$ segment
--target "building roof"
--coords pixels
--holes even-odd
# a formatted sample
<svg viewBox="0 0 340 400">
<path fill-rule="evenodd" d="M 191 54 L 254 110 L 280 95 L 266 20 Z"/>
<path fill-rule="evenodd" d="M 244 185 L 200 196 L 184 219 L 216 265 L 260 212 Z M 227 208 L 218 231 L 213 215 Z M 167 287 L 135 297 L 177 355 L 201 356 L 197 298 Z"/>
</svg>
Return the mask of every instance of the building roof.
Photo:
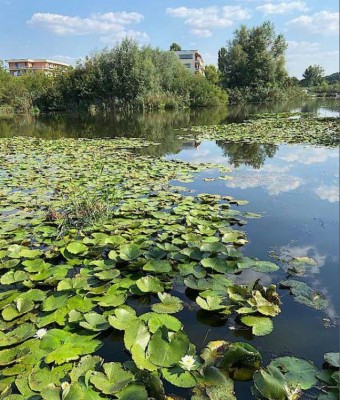
<svg viewBox="0 0 340 400">
<path fill-rule="evenodd" d="M 22 62 L 44 62 L 56 64 L 64 66 L 69 66 L 71 65 L 62 62 L 46 59 L 31 59 L 27 58 L 25 59 L 14 59 L 4 60 L 8 63 L 12 62 L 10 63 L 17 62 L 15 63 Z"/>
</svg>

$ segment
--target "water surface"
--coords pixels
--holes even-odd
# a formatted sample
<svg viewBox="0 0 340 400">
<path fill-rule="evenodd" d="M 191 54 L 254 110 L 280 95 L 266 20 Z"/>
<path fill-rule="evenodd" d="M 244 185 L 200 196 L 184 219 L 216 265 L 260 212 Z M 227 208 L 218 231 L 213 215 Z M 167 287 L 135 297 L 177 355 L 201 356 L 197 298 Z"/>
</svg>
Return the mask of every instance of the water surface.
<svg viewBox="0 0 340 400">
<path fill-rule="evenodd" d="M 320 116 L 339 116 L 340 101 L 313 100 L 304 102 L 195 111 L 166 112 L 162 113 L 86 117 L 58 115 L 35 118 L 18 117 L 13 119 L 0 120 L 0 136 L 25 135 L 54 139 L 60 137 L 112 137 L 117 136 L 142 137 L 162 144 L 142 150 L 147 154 L 195 162 L 211 162 L 229 166 L 232 179 L 207 182 L 204 178 L 218 178 L 219 172 L 213 169 L 197 175 L 192 183 L 173 182 L 196 194 L 204 192 L 231 196 L 250 201 L 240 210 L 260 213 L 264 218 L 250 220 L 243 228 L 247 233 L 249 242 L 243 249 L 248 256 L 273 261 L 270 254 L 313 257 L 318 263 L 318 267 L 313 268 L 303 280 L 313 288 L 323 293 L 329 299 L 329 307 L 323 311 L 316 311 L 295 302 L 287 290 L 279 290 L 282 302 L 282 312 L 274 320 L 274 331 L 266 337 L 253 337 L 248 330 L 235 330 L 235 321 L 218 317 L 197 309 L 189 291 L 175 293 L 191 306 L 175 316 L 182 320 L 191 340 L 200 350 L 211 340 L 249 341 L 263 353 L 265 363 L 274 357 L 288 354 L 311 360 L 321 369 L 324 352 L 338 352 L 339 257 L 339 149 L 302 145 L 271 145 L 207 141 L 181 140 L 181 129 L 198 124 L 212 124 L 242 121 L 252 113 L 294 111 L 312 112 Z M 123 351 L 122 336 L 112 336 L 105 338 L 105 345 L 98 353 L 108 361 L 126 360 L 127 356 Z M 264 284 L 278 282 L 286 276 L 284 267 L 275 274 L 260 275 L 250 271 L 237 277 L 240 282 L 261 278 Z M 238 398 L 244 400 L 252 398 L 248 383 L 236 384 Z M 189 392 L 169 387 L 169 391 L 187 398 Z M 143 305 L 135 304 L 139 313 L 144 312 Z"/>
</svg>

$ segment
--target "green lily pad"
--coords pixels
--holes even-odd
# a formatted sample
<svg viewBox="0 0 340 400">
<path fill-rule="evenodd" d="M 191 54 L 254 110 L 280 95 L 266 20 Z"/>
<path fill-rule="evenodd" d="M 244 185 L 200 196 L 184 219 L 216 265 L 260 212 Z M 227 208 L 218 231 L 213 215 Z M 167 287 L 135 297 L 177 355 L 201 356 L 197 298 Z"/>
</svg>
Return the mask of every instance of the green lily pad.
<svg viewBox="0 0 340 400">
<path fill-rule="evenodd" d="M 147 322 L 149 329 L 151 333 L 155 333 L 160 327 L 164 326 L 169 330 L 176 332 L 180 330 L 183 326 L 181 322 L 176 318 L 170 315 L 165 314 L 151 313 L 147 313 L 140 316 L 140 317 L 143 321 Z"/>
<path fill-rule="evenodd" d="M 317 370 L 311 362 L 293 357 L 281 357 L 275 359 L 271 361 L 270 366 L 276 368 L 280 370 L 284 376 L 285 380 L 293 387 L 298 387 L 305 390 L 310 388 L 314 386 L 317 382 L 316 375 Z"/>
<path fill-rule="evenodd" d="M 106 319 L 103 315 L 93 312 L 85 314 L 83 316 L 85 319 L 85 321 L 80 322 L 80 326 L 88 330 L 95 331 L 102 331 L 108 329 L 110 326 Z"/>
<path fill-rule="evenodd" d="M 152 307 L 151 307 L 154 312 L 161 313 L 169 314 L 176 313 L 182 310 L 183 309 L 183 305 L 182 301 L 178 298 L 169 294 L 165 293 L 158 293 L 158 296 L 161 301 L 161 303 L 157 303 L 152 305 Z"/>
<path fill-rule="evenodd" d="M 76 255 L 84 253 L 88 249 L 87 246 L 80 242 L 70 242 L 72 243 L 68 244 L 66 248 L 68 252 L 69 252 Z"/>
<path fill-rule="evenodd" d="M 172 269 L 171 265 L 168 261 L 162 260 L 150 260 L 143 266 L 143 270 L 145 271 L 159 273 L 167 273 L 171 271 L 172 271 Z"/>
<path fill-rule="evenodd" d="M 252 346 L 246 343 L 234 342 L 236 343 L 230 343 L 228 349 L 224 354 L 222 359 L 220 363 L 220 368 L 224 370 L 228 371 L 229 375 L 235 380 L 247 381 L 252 378 L 254 371 L 260 368 L 262 360 L 260 353 Z"/>
<path fill-rule="evenodd" d="M 21 342 L 26 340 L 34 335 L 36 331 L 36 329 L 34 325 L 30 323 L 25 323 L 11 331 L 6 334 L 0 331 L 0 347 L 5 347 L 13 345 Z"/>
<path fill-rule="evenodd" d="M 120 246 L 120 251 L 119 255 L 122 260 L 129 261 L 133 260 L 141 256 L 142 254 L 142 252 L 140 246 L 136 245 L 138 244 L 129 244 Z"/>
<path fill-rule="evenodd" d="M 317 310 L 321 310 L 325 309 L 328 305 L 328 301 L 323 294 L 319 293 L 320 292 L 315 291 L 303 282 L 298 281 L 294 280 L 287 280 L 280 282 L 281 286 L 289 288 L 291 292 L 294 296 L 294 300 L 299 303 L 304 304 L 308 306 Z"/>
<path fill-rule="evenodd" d="M 216 296 L 208 296 L 204 298 L 203 298 L 199 296 L 196 299 L 196 303 L 203 309 L 209 311 L 215 311 L 222 310 L 226 308 L 226 306 L 222 304 L 223 301 L 224 300 Z"/>
<path fill-rule="evenodd" d="M 147 400 L 149 399 L 147 390 L 144 386 L 140 384 L 130 383 L 130 384 L 126 386 L 126 387 L 116 394 L 117 398 L 121 400 Z"/>
<path fill-rule="evenodd" d="M 259 336 L 263 336 L 267 335 L 271 333 L 273 329 L 273 323 L 271 319 L 266 317 L 250 316 L 242 316 L 241 319 L 242 323 L 250 327 L 252 327 L 252 331 L 254 335 Z"/>
<path fill-rule="evenodd" d="M 96 371 L 90 375 L 90 382 L 101 392 L 108 395 L 114 394 L 120 391 L 128 385 L 134 378 L 133 374 L 129 371 L 124 370 L 124 369 L 120 363 L 112 363 L 103 364 L 104 373 Z"/>
<path fill-rule="evenodd" d="M 174 333 L 168 331 L 165 327 L 161 327 L 155 332 L 151 338 L 148 348 L 149 358 L 152 363 L 158 366 L 163 367 L 170 367 L 179 362 L 184 355 L 186 354 L 189 347 L 189 339 L 183 332 L 179 331 Z"/>
<path fill-rule="evenodd" d="M 147 276 L 139 279 L 136 282 L 137 288 L 143 292 L 147 292 L 156 293 L 161 292 L 165 289 L 161 281 L 156 277 L 151 276 Z"/>
<path fill-rule="evenodd" d="M 177 387 L 187 388 L 191 388 L 196 386 L 197 385 L 197 381 L 194 376 L 190 371 L 186 371 L 181 368 L 181 367 L 176 366 L 167 369 L 165 368 L 162 369 L 162 374 L 165 380 L 166 380 L 172 384 Z"/>
<path fill-rule="evenodd" d="M 340 366 L 340 357 L 339 353 L 333 352 L 334 353 L 330 352 L 324 354 L 324 361 L 332 367 L 337 368 L 339 368 Z"/>
</svg>

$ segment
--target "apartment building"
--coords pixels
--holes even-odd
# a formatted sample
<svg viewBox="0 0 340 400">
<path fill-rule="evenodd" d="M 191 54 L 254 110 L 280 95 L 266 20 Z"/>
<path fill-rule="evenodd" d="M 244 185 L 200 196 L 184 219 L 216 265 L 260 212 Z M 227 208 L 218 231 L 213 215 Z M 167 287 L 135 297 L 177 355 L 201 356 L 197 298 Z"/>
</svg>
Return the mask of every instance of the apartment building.
<svg viewBox="0 0 340 400">
<path fill-rule="evenodd" d="M 43 73 L 47 75 L 53 75 L 64 71 L 70 66 L 64 63 L 45 59 L 11 59 L 7 60 L 9 73 L 14 76 L 21 76 L 27 73 Z"/>
<path fill-rule="evenodd" d="M 205 71 L 204 62 L 202 57 L 198 50 L 183 50 L 179 51 L 174 52 L 177 56 L 182 64 L 187 68 L 194 73 L 200 74 L 204 76 L 205 75 Z"/>
</svg>

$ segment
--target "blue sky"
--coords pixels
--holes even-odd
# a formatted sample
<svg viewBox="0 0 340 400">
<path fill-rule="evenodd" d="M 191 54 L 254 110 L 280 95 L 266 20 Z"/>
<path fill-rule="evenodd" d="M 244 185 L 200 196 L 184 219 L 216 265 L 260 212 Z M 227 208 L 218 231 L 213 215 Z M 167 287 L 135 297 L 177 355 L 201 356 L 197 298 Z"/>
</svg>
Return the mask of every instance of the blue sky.
<svg viewBox="0 0 340 400">
<path fill-rule="evenodd" d="M 300 77 L 306 67 L 311 64 L 321 64 L 328 74 L 339 70 L 339 0 L 310 0 L 306 1 L 274 0 L 213 0 L 209 1 L 197 0 L 137 0 L 30 0 L 0 0 L 0 59 L 15 58 L 47 58 L 72 63 L 90 53 L 106 46 L 111 46 L 125 36 L 133 37 L 141 44 L 148 44 L 166 50 L 173 41 L 181 44 L 184 49 L 199 49 L 206 63 L 216 63 L 218 50 L 231 38 L 234 30 L 242 24 L 249 26 L 257 25 L 266 20 L 270 20 L 275 24 L 277 32 L 284 34 L 289 44 L 287 55 L 287 67 L 290 74 Z"/>
</svg>

